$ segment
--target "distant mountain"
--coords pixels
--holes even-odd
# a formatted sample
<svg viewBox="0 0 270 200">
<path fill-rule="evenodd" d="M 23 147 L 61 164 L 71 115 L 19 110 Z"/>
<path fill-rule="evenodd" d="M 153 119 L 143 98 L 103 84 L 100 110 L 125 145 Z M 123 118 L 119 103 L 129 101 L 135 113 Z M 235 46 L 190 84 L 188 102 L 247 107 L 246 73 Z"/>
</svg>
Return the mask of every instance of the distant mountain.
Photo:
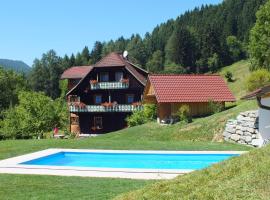
<svg viewBox="0 0 270 200">
<path fill-rule="evenodd" d="M 19 72 L 27 73 L 30 72 L 31 68 L 30 66 L 29 66 L 25 63 L 21 61 L 6 59 L 0 59 L 0 66 L 1 66 L 5 69 L 9 69 Z"/>
</svg>

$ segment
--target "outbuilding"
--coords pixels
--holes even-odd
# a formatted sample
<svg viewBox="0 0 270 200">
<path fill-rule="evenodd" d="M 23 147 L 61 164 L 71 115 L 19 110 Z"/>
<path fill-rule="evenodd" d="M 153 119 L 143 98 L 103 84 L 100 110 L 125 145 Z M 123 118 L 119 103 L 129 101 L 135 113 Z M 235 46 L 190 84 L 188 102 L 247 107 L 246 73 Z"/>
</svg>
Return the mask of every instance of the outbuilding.
<svg viewBox="0 0 270 200">
<path fill-rule="evenodd" d="M 144 97 L 143 99 L 144 103 L 152 103 L 157 104 L 157 110 L 158 122 L 168 121 L 168 119 L 171 119 L 178 114 L 177 113 L 180 107 L 185 104 L 190 107 L 190 111 L 192 116 L 203 116 L 211 113 L 211 109 L 209 106 L 210 101 L 221 104 L 225 108 L 225 102 L 232 102 L 236 101 L 234 96 L 221 76 L 217 75 L 162 75 L 158 74 L 156 75 L 149 75 L 144 92 Z"/>
</svg>

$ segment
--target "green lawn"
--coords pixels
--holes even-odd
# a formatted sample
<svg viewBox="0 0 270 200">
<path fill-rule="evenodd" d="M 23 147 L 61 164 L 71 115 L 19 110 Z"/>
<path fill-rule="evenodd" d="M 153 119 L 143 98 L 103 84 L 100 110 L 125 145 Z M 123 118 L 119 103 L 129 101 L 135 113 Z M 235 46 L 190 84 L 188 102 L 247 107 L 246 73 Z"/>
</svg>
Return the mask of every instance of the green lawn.
<svg viewBox="0 0 270 200">
<path fill-rule="evenodd" d="M 18 175 L 0 174 L 0 199 L 3 200 L 15 199 L 20 200 L 51 200 L 86 199 L 96 200 L 97 199 L 103 200 L 106 199 L 110 199 L 121 193 L 140 188 L 146 184 L 153 183 L 153 181 L 134 180 L 122 179 L 96 178 L 69 177 L 53 176 L 24 175 Z"/>
<path fill-rule="evenodd" d="M 191 124 L 183 124 L 179 123 L 171 126 L 162 126 L 153 122 L 144 125 L 126 129 L 116 132 L 94 138 L 84 139 L 55 140 L 51 139 L 43 140 L 16 140 L 0 141 L 0 159 L 7 158 L 49 148 L 76 148 L 99 149 L 121 149 L 144 150 L 249 150 L 252 148 L 229 143 L 219 142 L 226 120 L 236 116 L 239 112 L 251 109 L 255 109 L 257 107 L 255 102 L 243 102 L 238 105 L 223 112 L 208 117 L 195 119 Z M 68 177 L 47 176 L 25 175 L 8 175 L 0 174 L 0 199 L 110 199 L 121 193 L 141 188 L 147 184 L 153 183 L 153 181 L 132 180 L 122 179 L 96 178 Z"/>
</svg>

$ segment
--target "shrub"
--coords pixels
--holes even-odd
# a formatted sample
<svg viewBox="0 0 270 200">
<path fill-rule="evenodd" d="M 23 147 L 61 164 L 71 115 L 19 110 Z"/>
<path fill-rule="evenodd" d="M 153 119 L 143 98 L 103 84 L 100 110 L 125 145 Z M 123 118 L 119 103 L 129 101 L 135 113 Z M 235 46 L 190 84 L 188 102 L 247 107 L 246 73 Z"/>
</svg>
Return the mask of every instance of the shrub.
<svg viewBox="0 0 270 200">
<path fill-rule="evenodd" d="M 157 109 L 155 104 L 145 104 L 144 107 L 144 114 L 147 120 L 151 120 L 156 119 L 157 115 Z"/>
<path fill-rule="evenodd" d="M 212 101 L 214 100 L 209 100 L 208 105 L 211 112 L 213 114 L 221 112 L 224 108 L 224 107 L 221 103 L 217 102 Z"/>
<path fill-rule="evenodd" d="M 47 132 L 51 131 L 56 124 L 60 128 L 67 123 L 64 119 L 68 120 L 66 113 L 66 104 L 62 104 L 60 100 L 53 101 L 50 97 L 45 96 L 43 93 L 31 92 L 19 92 L 19 104 L 13 108 L 11 108 L 4 112 L 4 118 L 0 125 L 0 130 L 3 134 L 2 139 L 8 138 L 15 139 L 43 138 Z"/>
<path fill-rule="evenodd" d="M 184 121 L 188 123 L 192 122 L 191 112 L 190 111 L 190 107 L 187 105 L 185 104 L 181 106 L 178 111 L 178 114 L 180 121 Z"/>
<path fill-rule="evenodd" d="M 270 84 L 270 72 L 268 70 L 264 69 L 260 69 L 251 73 L 249 77 L 247 79 L 246 83 L 248 91 L 252 91 L 267 85 Z"/>
<path fill-rule="evenodd" d="M 127 122 L 129 127 L 140 125 L 141 125 L 147 122 L 147 121 L 144 111 L 135 111 L 131 116 L 127 117 Z"/>
<path fill-rule="evenodd" d="M 233 75 L 231 71 L 226 71 L 225 75 L 225 79 L 226 78 L 228 82 L 233 82 Z"/>
<path fill-rule="evenodd" d="M 129 127 L 140 125 L 141 125 L 149 121 L 151 121 L 155 119 L 156 117 L 156 105 L 154 104 L 145 104 L 144 106 L 144 110 L 140 111 L 135 111 L 131 116 L 127 117 L 126 121 L 127 121 Z"/>
</svg>

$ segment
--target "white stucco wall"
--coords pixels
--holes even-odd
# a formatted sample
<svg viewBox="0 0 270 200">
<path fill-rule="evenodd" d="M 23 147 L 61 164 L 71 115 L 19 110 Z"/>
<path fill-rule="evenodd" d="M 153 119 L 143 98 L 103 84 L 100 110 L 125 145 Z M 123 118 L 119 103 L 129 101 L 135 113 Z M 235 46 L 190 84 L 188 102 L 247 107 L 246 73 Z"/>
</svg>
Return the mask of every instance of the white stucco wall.
<svg viewBox="0 0 270 200">
<path fill-rule="evenodd" d="M 261 135 L 264 140 L 269 139 L 270 139 L 270 110 L 268 110 L 260 108 L 259 111 L 259 131 Z M 270 97 L 266 97 L 268 98 L 262 98 L 261 102 L 262 104 L 270 107 Z"/>
</svg>

